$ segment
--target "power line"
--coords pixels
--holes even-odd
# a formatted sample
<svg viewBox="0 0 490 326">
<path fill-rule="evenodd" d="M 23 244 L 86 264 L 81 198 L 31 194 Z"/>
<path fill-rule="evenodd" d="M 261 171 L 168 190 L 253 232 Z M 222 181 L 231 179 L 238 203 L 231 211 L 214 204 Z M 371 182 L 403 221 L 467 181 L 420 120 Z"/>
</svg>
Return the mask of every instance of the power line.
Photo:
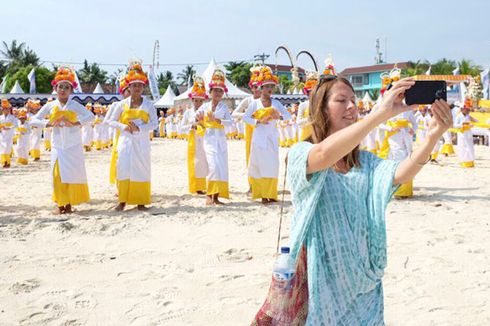
<svg viewBox="0 0 490 326">
<path fill-rule="evenodd" d="M 40 60 L 41 65 L 42 64 L 67 65 L 83 65 L 85 62 L 72 62 L 66 61 L 44 60 Z M 193 63 L 160 63 L 160 66 L 183 66 L 190 65 L 194 66 L 205 65 L 209 64 L 209 62 L 195 62 Z M 216 64 L 223 64 L 231 62 L 254 62 L 254 59 L 245 59 L 243 60 L 234 60 L 220 61 Z M 125 63 L 97 63 L 97 65 L 102 66 L 125 66 L 129 64 Z M 0 58 L 0 61 L 4 61 L 8 62 L 13 61 L 12 59 L 4 58 Z M 143 64 L 143 66 L 151 66 L 151 62 L 146 64 Z"/>
</svg>

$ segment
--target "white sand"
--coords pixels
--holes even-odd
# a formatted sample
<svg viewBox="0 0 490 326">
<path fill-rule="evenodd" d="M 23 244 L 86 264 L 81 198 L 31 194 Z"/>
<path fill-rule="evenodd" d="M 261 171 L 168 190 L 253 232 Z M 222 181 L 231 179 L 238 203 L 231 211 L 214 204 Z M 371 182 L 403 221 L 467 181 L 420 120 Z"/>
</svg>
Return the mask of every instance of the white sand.
<svg viewBox="0 0 490 326">
<path fill-rule="evenodd" d="M 243 142 L 229 142 L 232 201 L 228 206 L 215 208 L 204 206 L 204 198 L 187 195 L 186 142 L 155 139 L 153 143 L 152 159 L 154 204 L 149 212 L 142 213 L 132 209 L 120 214 L 110 210 L 116 203 L 114 187 L 108 184 L 109 152 L 90 152 L 86 159 L 92 202 L 78 207 L 78 213 L 60 218 L 49 214 L 52 208 L 48 155 L 43 154 L 42 162 L 0 171 L 1 196 L 0 203 L 0 325 L 248 325 L 263 301 L 270 281 L 279 217 L 279 204 L 265 207 L 246 198 L 247 189 Z M 490 325 L 490 147 L 477 147 L 477 168 L 465 170 L 457 167 L 455 158 L 441 158 L 442 166 L 428 165 L 415 181 L 416 196 L 411 200 L 391 202 L 387 212 L 389 260 L 384 280 L 386 321 L 388 325 Z M 287 242 L 289 218 L 286 218 L 283 243 Z M 286 212 L 292 211 L 287 201 Z M 281 150 L 282 158 L 287 151 Z"/>
</svg>

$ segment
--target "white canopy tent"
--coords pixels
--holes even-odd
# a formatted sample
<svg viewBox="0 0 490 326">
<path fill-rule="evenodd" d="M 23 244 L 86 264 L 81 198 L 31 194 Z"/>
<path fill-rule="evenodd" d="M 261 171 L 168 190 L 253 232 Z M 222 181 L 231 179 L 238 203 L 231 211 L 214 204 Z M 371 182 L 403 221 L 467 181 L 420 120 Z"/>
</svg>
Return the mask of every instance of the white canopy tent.
<svg viewBox="0 0 490 326">
<path fill-rule="evenodd" d="M 173 106 L 174 104 L 174 100 L 176 97 L 176 96 L 171 87 L 172 86 L 168 86 L 166 91 L 162 97 L 157 101 L 154 104 L 155 108 L 169 108 Z"/>
<path fill-rule="evenodd" d="M 223 67 L 219 66 L 213 58 L 212 58 L 206 69 L 200 74 L 204 79 L 206 87 L 207 89 L 211 80 L 213 72 L 218 68 L 225 72 L 226 71 Z M 251 95 L 241 90 L 237 87 L 232 84 L 227 78 L 225 84 L 228 89 L 227 98 L 241 99 Z M 187 91 L 181 94 L 175 98 L 175 101 L 184 100 L 189 98 L 188 95 L 191 89 L 188 89 Z"/>
<path fill-rule="evenodd" d="M 18 82 L 19 81 L 15 81 L 15 83 L 13 87 L 10 91 L 10 94 L 24 94 L 24 92 Z"/>
<path fill-rule="evenodd" d="M 92 93 L 95 94 L 104 94 L 105 92 L 101 86 L 100 83 L 97 83 L 96 87 Z"/>
<path fill-rule="evenodd" d="M 370 98 L 369 92 L 366 92 L 362 100 L 363 103 L 365 104 L 369 103 L 373 103 L 374 102 L 371 97 Z"/>
</svg>

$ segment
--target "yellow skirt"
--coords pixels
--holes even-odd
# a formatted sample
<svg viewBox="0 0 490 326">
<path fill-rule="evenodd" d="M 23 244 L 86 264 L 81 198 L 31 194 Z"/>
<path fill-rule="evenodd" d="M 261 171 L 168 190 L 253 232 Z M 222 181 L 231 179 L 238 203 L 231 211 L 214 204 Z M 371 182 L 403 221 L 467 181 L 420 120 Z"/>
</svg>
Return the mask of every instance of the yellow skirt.
<svg viewBox="0 0 490 326">
<path fill-rule="evenodd" d="M 311 124 L 309 124 L 302 128 L 300 138 L 299 140 L 302 141 L 306 140 L 308 138 L 312 135 L 313 131 L 313 128 Z"/>
<path fill-rule="evenodd" d="M 117 165 L 118 153 L 115 146 L 111 152 L 110 171 L 110 184 L 115 184 L 116 182 Z"/>
<path fill-rule="evenodd" d="M 255 199 L 266 198 L 273 199 L 277 200 L 278 195 L 277 190 L 278 179 L 274 178 L 262 178 L 258 179 L 252 178 L 248 178 L 251 183 L 252 193 L 252 198 Z"/>
<path fill-rule="evenodd" d="M 87 184 L 72 184 L 62 183 L 61 180 L 59 168 L 58 161 L 56 161 L 53 172 L 53 192 L 52 199 L 59 207 L 69 205 L 77 205 L 84 202 L 88 202 L 90 198 L 89 192 Z"/>
<path fill-rule="evenodd" d="M 442 155 L 443 154 L 450 155 L 455 154 L 455 152 L 452 144 L 444 144 L 441 150 Z"/>
<path fill-rule="evenodd" d="M 44 142 L 44 146 L 46 151 L 50 151 L 51 149 L 51 141 L 49 140 L 45 140 Z"/>
<path fill-rule="evenodd" d="M 225 198 L 229 199 L 229 191 L 228 182 L 222 181 L 208 181 L 207 184 L 207 195 L 211 195 L 218 194 L 219 197 Z"/>
<path fill-rule="evenodd" d="M 399 188 L 394 194 L 395 197 L 399 197 L 408 198 L 413 196 L 413 180 L 409 182 L 404 184 L 401 184 Z"/>
<path fill-rule="evenodd" d="M 117 180 L 118 193 L 119 203 L 125 203 L 129 205 L 147 205 L 151 204 L 151 182 L 135 182 L 128 180 Z"/>
<path fill-rule="evenodd" d="M 191 130 L 188 137 L 188 158 L 187 162 L 188 166 L 189 190 L 190 193 L 195 193 L 198 191 L 206 191 L 206 178 L 195 178 L 195 150 L 196 144 L 195 137 L 195 131 Z"/>
<path fill-rule="evenodd" d="M 38 149 L 31 149 L 29 154 L 30 154 L 31 157 L 35 159 L 41 158 L 40 157 L 40 150 Z"/>
<path fill-rule="evenodd" d="M 253 125 L 245 124 L 245 138 L 246 156 L 246 164 L 248 168 L 249 159 L 250 155 L 251 142 L 254 129 L 254 127 Z"/>
<path fill-rule="evenodd" d="M 95 141 L 95 146 L 96 150 L 100 150 L 103 149 L 104 145 L 102 141 L 98 140 Z"/>
<path fill-rule="evenodd" d="M 471 161 L 467 162 L 461 162 L 460 165 L 461 167 L 466 168 L 473 168 L 474 166 L 474 161 Z"/>
<path fill-rule="evenodd" d="M 2 165 L 5 164 L 10 164 L 11 162 L 11 155 L 9 154 L 0 154 L 0 160 Z"/>
<path fill-rule="evenodd" d="M 17 158 L 17 163 L 22 165 L 26 165 L 28 164 L 28 160 L 24 158 Z"/>
</svg>

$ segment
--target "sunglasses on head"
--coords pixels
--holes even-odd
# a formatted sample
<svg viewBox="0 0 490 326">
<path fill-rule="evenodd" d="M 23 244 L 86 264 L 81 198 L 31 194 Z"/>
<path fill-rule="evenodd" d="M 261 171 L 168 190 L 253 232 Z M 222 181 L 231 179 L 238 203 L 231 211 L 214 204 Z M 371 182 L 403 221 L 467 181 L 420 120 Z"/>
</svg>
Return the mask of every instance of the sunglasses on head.
<svg viewBox="0 0 490 326">
<path fill-rule="evenodd" d="M 319 79 L 319 83 L 331 81 L 337 79 L 338 77 L 337 75 L 323 74 L 321 75 L 320 75 Z"/>
</svg>

